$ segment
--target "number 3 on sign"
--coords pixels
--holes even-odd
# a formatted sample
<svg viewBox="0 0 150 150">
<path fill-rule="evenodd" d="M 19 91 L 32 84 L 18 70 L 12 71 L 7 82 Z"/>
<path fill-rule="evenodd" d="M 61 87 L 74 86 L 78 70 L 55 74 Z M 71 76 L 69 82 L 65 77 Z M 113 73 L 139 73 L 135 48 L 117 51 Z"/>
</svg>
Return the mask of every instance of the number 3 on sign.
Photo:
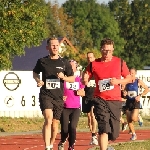
<svg viewBox="0 0 150 150">
<path fill-rule="evenodd" d="M 35 96 L 32 96 L 32 100 L 33 100 L 32 106 L 35 106 Z"/>
</svg>

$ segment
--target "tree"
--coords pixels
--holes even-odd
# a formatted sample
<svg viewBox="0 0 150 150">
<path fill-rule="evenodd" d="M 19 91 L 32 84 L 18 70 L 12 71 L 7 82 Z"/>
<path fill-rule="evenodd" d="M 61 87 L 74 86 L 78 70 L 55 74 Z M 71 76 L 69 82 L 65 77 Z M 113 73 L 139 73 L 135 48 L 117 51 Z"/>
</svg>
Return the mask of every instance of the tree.
<svg viewBox="0 0 150 150">
<path fill-rule="evenodd" d="M 46 24 L 45 20 L 47 15 L 47 11 L 48 11 L 44 0 L 34 0 L 30 1 L 26 0 L 1 0 L 0 15 L 0 70 L 9 69 L 10 69 L 12 64 L 12 60 L 16 55 L 19 56 L 23 54 L 24 54 L 24 49 L 25 47 L 38 46 L 43 39 L 47 37 L 47 31 Z"/>
<path fill-rule="evenodd" d="M 129 67 L 134 67 L 138 69 L 143 69 L 144 66 L 150 64 L 150 41 L 149 43 L 150 35 L 150 22 L 149 24 L 150 18 L 150 8 L 149 1 L 145 0 L 134 0 L 130 4 L 128 0 L 115 0 L 111 2 L 109 2 L 109 6 L 111 10 L 114 14 L 115 19 L 118 21 L 120 30 L 121 31 L 121 35 L 126 41 L 125 50 L 121 55 L 127 62 Z"/>
<path fill-rule="evenodd" d="M 73 20 L 67 17 L 69 16 L 65 13 L 64 12 L 63 7 L 59 7 L 59 5 L 57 1 L 54 1 L 54 3 L 48 3 L 49 12 L 48 15 L 47 21 L 48 27 L 50 31 L 49 36 L 56 35 L 54 36 L 61 37 L 67 37 L 73 44 L 73 38 L 74 34 L 73 30 L 72 25 Z"/>
<path fill-rule="evenodd" d="M 116 45 L 115 48 L 115 53 L 116 55 L 120 55 L 124 47 L 124 39 L 120 37 L 120 32 L 118 24 L 114 17 L 110 12 L 108 6 L 103 4 L 101 5 L 96 2 L 96 0 L 84 0 L 80 1 L 74 0 L 70 0 L 63 4 L 64 12 L 71 18 L 73 19 L 73 28 L 75 33 L 74 37 L 74 41 L 75 45 L 79 48 L 81 53 L 87 48 L 90 49 L 99 49 L 100 47 L 100 41 L 105 37 L 109 37 L 114 40 Z"/>
</svg>

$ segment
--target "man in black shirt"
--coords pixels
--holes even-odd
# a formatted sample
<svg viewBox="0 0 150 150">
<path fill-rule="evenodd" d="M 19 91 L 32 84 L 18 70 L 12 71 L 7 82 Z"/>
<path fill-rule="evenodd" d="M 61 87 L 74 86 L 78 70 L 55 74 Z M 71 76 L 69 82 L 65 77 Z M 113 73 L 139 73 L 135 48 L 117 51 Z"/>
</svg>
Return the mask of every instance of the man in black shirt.
<svg viewBox="0 0 150 150">
<path fill-rule="evenodd" d="M 41 87 L 40 92 L 39 100 L 40 104 L 40 107 L 45 120 L 42 131 L 43 133 L 43 137 L 45 144 L 45 150 L 52 150 L 55 139 L 58 132 L 58 125 L 63 108 L 64 103 L 63 98 L 63 87 L 64 81 L 69 82 L 74 82 L 75 80 L 73 71 L 71 66 L 69 62 L 65 59 L 60 57 L 59 54 L 59 43 L 58 39 L 54 37 L 55 38 L 50 38 L 47 40 L 47 44 L 46 48 L 49 52 L 49 55 L 45 57 L 38 59 L 36 65 L 33 70 L 33 77 L 37 83 L 37 86 Z M 42 73 L 42 79 L 41 81 L 39 75 L 41 71 Z"/>
<path fill-rule="evenodd" d="M 98 143 L 96 133 L 97 122 L 95 118 L 95 116 L 93 112 L 94 107 L 92 103 L 93 96 L 94 90 L 96 86 L 94 77 L 91 77 L 93 78 L 89 81 L 88 85 L 86 85 L 84 89 L 85 91 L 85 95 L 82 99 L 82 111 L 83 113 L 87 113 L 88 117 L 88 125 L 92 134 L 92 138 L 90 144 L 93 145 L 98 145 Z M 94 52 L 88 52 L 87 55 L 87 59 L 88 63 L 95 61 L 95 57 L 93 53 Z"/>
</svg>

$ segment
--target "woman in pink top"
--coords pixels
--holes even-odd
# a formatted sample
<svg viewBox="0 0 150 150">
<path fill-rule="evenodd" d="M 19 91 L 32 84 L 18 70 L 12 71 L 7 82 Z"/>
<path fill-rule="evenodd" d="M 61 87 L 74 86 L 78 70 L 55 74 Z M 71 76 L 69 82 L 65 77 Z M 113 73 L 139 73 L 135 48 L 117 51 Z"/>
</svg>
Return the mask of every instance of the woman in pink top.
<svg viewBox="0 0 150 150">
<path fill-rule="evenodd" d="M 73 83 L 65 82 L 64 85 L 64 96 L 65 100 L 64 105 L 64 109 L 61 118 L 61 140 L 59 144 L 58 145 L 58 150 L 64 150 L 64 143 L 65 143 L 68 136 L 69 134 L 68 142 L 69 140 L 69 146 L 68 150 L 74 150 L 74 145 L 76 138 L 76 129 L 77 125 L 80 115 L 81 110 L 80 109 L 81 106 L 80 101 L 80 96 L 84 96 L 84 86 L 81 82 L 81 77 L 76 75 L 75 76 L 75 82 Z M 77 62 L 73 60 L 72 60 L 70 61 L 69 61 L 75 74 L 76 70 L 77 72 Z"/>
</svg>

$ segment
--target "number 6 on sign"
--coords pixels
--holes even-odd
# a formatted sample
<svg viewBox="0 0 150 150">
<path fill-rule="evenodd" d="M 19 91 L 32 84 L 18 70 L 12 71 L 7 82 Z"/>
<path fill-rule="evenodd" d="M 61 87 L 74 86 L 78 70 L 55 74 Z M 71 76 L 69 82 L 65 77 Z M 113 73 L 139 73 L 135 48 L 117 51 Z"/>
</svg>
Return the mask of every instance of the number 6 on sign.
<svg viewBox="0 0 150 150">
<path fill-rule="evenodd" d="M 30 105 L 35 106 L 36 104 L 36 97 L 34 96 L 32 96 L 32 101 L 29 105 L 32 106 Z M 22 96 L 21 104 L 22 106 L 26 106 L 26 103 L 24 98 L 26 97 Z M 28 103 L 27 106 L 28 107 Z M 30 100 L 29 101 L 30 103 Z"/>
<path fill-rule="evenodd" d="M 22 96 L 21 105 L 24 106 L 25 106 L 25 103 L 24 96 Z"/>
</svg>

